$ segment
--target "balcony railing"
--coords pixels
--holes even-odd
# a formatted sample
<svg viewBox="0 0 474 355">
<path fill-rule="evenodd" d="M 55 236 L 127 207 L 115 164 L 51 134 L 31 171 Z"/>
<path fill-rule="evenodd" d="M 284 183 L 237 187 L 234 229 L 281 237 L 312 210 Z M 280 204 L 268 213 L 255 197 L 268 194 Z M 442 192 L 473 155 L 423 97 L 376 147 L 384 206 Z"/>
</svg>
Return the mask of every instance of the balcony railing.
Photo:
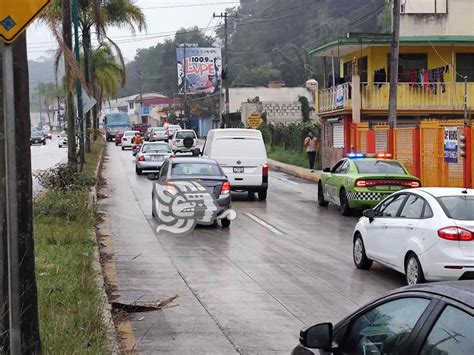
<svg viewBox="0 0 474 355">
<path fill-rule="evenodd" d="M 324 89 L 319 91 L 319 112 L 321 113 L 334 111 L 342 109 L 346 109 L 351 107 L 351 83 L 345 83 L 328 89 Z"/>
<path fill-rule="evenodd" d="M 435 111 L 448 110 L 462 110 L 463 108 L 465 90 L 464 83 L 441 83 L 423 85 L 416 83 L 398 83 L 397 106 L 398 110 L 405 110 L 422 111 L 431 110 Z M 334 88 L 319 90 L 319 113 L 322 114 L 343 109 L 350 110 L 352 107 L 351 97 L 356 97 L 351 85 L 347 83 Z M 382 83 L 361 83 L 360 88 L 361 106 L 362 110 L 388 110 L 389 94 L 389 84 L 384 82 Z M 467 98 L 468 108 L 474 107 L 474 83 L 467 83 Z"/>
</svg>

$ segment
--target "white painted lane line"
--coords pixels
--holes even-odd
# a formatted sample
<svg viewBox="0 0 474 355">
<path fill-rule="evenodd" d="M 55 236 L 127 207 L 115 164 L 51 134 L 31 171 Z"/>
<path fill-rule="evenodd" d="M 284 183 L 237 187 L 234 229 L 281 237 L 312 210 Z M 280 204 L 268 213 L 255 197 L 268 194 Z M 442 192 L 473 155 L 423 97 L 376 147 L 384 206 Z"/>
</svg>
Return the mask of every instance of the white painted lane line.
<svg viewBox="0 0 474 355">
<path fill-rule="evenodd" d="M 277 229 L 263 220 L 259 218 L 251 213 L 245 213 L 245 215 L 254 221 L 270 231 L 271 232 L 277 235 L 282 235 L 284 234 Z"/>
</svg>

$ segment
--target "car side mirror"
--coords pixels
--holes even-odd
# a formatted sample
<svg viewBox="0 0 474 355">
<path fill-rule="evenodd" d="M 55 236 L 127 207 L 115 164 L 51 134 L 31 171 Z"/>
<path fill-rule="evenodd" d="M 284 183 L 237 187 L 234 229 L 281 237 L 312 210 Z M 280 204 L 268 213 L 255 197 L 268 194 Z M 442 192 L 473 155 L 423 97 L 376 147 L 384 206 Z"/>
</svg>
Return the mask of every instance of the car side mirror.
<svg viewBox="0 0 474 355">
<path fill-rule="evenodd" d="M 155 173 L 151 173 L 147 175 L 147 179 L 150 180 L 155 181 L 153 180 L 158 180 L 159 176 L 159 174 Z"/>
<path fill-rule="evenodd" d="M 332 348 L 333 332 L 333 327 L 332 323 L 321 323 L 302 329 L 300 332 L 300 336 L 299 340 L 301 345 L 308 348 L 329 350 Z"/>
<path fill-rule="evenodd" d="M 328 173 L 331 172 L 331 168 L 324 168 L 323 171 L 324 172 Z"/>
<path fill-rule="evenodd" d="M 369 220 L 371 223 L 374 220 L 375 216 L 375 210 L 373 209 L 368 209 L 363 211 L 363 216 L 370 219 Z"/>
</svg>

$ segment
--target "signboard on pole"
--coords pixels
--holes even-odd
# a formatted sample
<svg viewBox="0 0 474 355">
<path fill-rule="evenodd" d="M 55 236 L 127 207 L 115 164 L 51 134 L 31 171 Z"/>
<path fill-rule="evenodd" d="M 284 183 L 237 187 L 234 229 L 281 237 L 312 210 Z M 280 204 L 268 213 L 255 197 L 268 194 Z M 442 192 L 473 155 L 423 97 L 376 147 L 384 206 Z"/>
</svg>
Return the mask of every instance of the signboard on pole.
<svg viewBox="0 0 474 355">
<path fill-rule="evenodd" d="M 82 89 L 82 94 L 81 99 L 82 97 L 82 103 L 83 113 L 84 115 L 90 111 L 97 103 L 97 101 L 93 98 L 88 95 L 84 89 Z M 74 102 L 77 109 L 78 104 L 77 101 L 77 96 L 74 97 Z"/>
<path fill-rule="evenodd" d="M 336 89 L 336 108 L 340 108 L 344 107 L 344 89 L 342 85 L 338 85 Z"/>
<path fill-rule="evenodd" d="M 458 131 L 457 127 L 445 127 L 444 140 L 444 161 L 447 163 L 458 163 Z"/>
<path fill-rule="evenodd" d="M 5 43 L 10 44 L 14 42 L 26 29 L 37 16 L 48 6 L 51 1 L 49 0 L 2 0 L 0 8 L 0 37 Z"/>
<path fill-rule="evenodd" d="M 247 117 L 246 121 L 248 126 L 253 129 L 257 129 L 263 122 L 263 118 L 259 114 L 254 112 L 249 116 Z"/>
<path fill-rule="evenodd" d="M 202 47 L 193 48 L 187 47 L 185 48 L 181 47 L 176 49 L 177 57 L 177 66 L 178 88 L 179 93 L 184 93 L 184 87 L 186 84 L 186 94 L 198 94 L 202 93 L 211 94 L 219 91 L 221 86 L 222 77 L 222 64 L 221 49 L 213 47 L 204 48 Z"/>
</svg>

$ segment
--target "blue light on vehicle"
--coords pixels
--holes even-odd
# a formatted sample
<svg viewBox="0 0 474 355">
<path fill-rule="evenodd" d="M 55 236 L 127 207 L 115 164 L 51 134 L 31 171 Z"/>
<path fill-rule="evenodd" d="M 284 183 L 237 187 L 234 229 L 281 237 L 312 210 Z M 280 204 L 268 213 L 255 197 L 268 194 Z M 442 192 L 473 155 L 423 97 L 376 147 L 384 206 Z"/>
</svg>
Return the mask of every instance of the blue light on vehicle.
<svg viewBox="0 0 474 355">
<path fill-rule="evenodd" d="M 346 155 L 348 156 L 347 157 L 352 159 L 357 158 L 364 158 L 366 155 L 363 153 L 350 153 Z"/>
</svg>

